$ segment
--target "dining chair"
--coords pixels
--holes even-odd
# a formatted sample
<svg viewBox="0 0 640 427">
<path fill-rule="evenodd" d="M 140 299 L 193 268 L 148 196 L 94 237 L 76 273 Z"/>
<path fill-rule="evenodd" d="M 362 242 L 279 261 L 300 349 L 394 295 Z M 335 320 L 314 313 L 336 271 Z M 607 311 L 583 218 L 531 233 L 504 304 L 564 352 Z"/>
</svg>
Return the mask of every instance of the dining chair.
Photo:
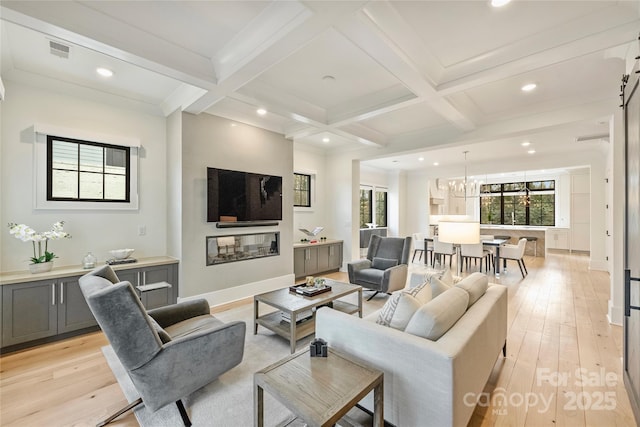
<svg viewBox="0 0 640 427">
<path fill-rule="evenodd" d="M 489 253 L 489 258 L 492 265 L 494 264 L 495 260 L 495 247 L 488 245 L 483 245 L 484 250 L 488 251 Z M 481 242 L 485 240 L 494 240 L 494 235 L 480 235 L 480 240 Z"/>
<path fill-rule="evenodd" d="M 435 264 L 436 260 L 442 264 L 446 263 L 446 256 L 449 256 L 449 268 L 451 268 L 453 255 L 457 254 L 456 253 L 453 243 L 446 243 L 438 241 L 438 236 L 434 236 L 433 241 L 433 261 Z M 440 260 L 442 255 L 442 261 Z"/>
<path fill-rule="evenodd" d="M 526 246 L 527 240 L 526 238 L 520 238 L 517 245 L 507 244 L 502 246 L 500 253 L 500 258 L 504 260 L 505 269 L 507 260 L 513 260 L 517 261 L 523 278 L 528 274 L 524 260 L 524 254 Z"/>
<path fill-rule="evenodd" d="M 476 244 L 460 244 L 460 253 L 461 263 L 465 264 L 466 269 L 468 269 L 470 260 L 473 259 L 477 262 L 478 258 L 480 261 L 480 272 L 482 272 L 482 265 L 483 259 L 485 262 L 485 272 L 488 272 L 490 263 L 489 258 L 489 251 L 484 249 L 482 243 Z"/>
</svg>

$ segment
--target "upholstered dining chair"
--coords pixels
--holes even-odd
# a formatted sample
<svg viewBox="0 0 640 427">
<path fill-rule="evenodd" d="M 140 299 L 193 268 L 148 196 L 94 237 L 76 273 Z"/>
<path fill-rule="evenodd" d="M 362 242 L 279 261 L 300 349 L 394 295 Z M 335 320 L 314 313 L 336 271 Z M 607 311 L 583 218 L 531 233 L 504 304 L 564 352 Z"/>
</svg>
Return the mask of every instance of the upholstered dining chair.
<svg viewBox="0 0 640 427">
<path fill-rule="evenodd" d="M 493 265 L 495 257 L 495 247 L 488 245 L 483 245 L 483 249 L 489 252 L 489 258 L 492 265 Z M 494 240 L 494 235 L 480 235 L 480 240 L 481 242 L 485 240 Z"/>
<path fill-rule="evenodd" d="M 80 288 L 93 314 L 119 360 L 125 369 L 141 397 L 97 425 L 102 427 L 127 411 L 143 403 L 150 411 L 155 411 L 171 403 L 176 403 L 184 424 L 188 427 L 191 423 L 181 399 L 216 379 L 222 374 L 240 363 L 243 357 L 246 326 L 243 321 L 224 323 L 210 315 L 209 305 L 205 299 L 194 300 L 146 311 L 130 283 L 126 281 L 120 282 L 114 271 L 108 264 L 90 272 L 79 279 Z"/>
<path fill-rule="evenodd" d="M 424 254 L 425 258 L 424 260 L 424 264 L 427 264 L 427 259 L 429 264 L 432 264 L 433 246 L 433 242 L 425 242 L 424 234 L 420 233 L 413 233 L 412 236 L 414 250 L 412 258 L 412 264 L 415 260 L 416 254 L 419 254 L 419 261 Z"/>
<path fill-rule="evenodd" d="M 465 264 L 468 270 L 470 260 L 473 259 L 477 261 L 479 258 L 480 262 L 480 272 L 482 272 L 482 267 L 483 259 L 485 262 L 485 272 L 488 272 L 490 267 L 490 254 L 488 250 L 484 249 L 482 243 L 476 244 L 464 244 L 460 245 L 460 254 L 461 262 Z"/>
<path fill-rule="evenodd" d="M 504 263 L 505 269 L 507 260 L 513 260 L 517 261 L 523 278 L 528 274 L 524 260 L 524 253 L 526 248 L 527 238 L 520 238 L 517 245 L 508 244 L 504 245 L 500 248 L 500 259 L 504 259 Z"/>
<path fill-rule="evenodd" d="M 453 255 L 455 255 L 455 249 L 453 243 L 445 243 L 439 241 L 438 236 L 434 236 L 433 241 L 434 248 L 433 251 L 433 259 L 435 264 L 436 259 L 443 264 L 446 262 L 446 256 L 449 256 L 449 268 L 451 268 Z M 440 260 L 441 256 L 443 258 L 441 262 Z"/>
<path fill-rule="evenodd" d="M 404 288 L 406 283 L 408 268 L 408 262 L 411 249 L 411 237 L 402 238 L 398 237 L 383 237 L 376 235 L 372 235 L 368 246 L 366 258 L 348 263 L 347 266 L 350 283 L 360 285 L 376 292 L 367 299 L 370 300 L 380 292 L 389 293 Z"/>
</svg>

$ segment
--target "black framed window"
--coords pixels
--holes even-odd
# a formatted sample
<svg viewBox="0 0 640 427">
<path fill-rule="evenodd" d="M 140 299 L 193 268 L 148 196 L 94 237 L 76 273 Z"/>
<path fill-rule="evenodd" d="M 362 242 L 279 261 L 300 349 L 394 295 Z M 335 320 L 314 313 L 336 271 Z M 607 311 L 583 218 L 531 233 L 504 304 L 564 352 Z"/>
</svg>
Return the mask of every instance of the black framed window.
<svg viewBox="0 0 640 427">
<path fill-rule="evenodd" d="M 387 191 L 385 188 L 372 186 L 367 186 L 363 185 L 360 189 L 360 228 L 367 228 L 369 224 L 373 224 L 377 227 L 387 227 Z"/>
<path fill-rule="evenodd" d="M 47 201 L 109 202 L 130 202 L 130 181 L 131 177 L 130 148 L 121 146 L 54 136 L 47 136 Z"/>
<path fill-rule="evenodd" d="M 294 206 L 299 207 L 311 207 L 311 175 L 306 174 L 294 173 Z"/>
<path fill-rule="evenodd" d="M 387 227 L 387 191 L 380 189 L 376 189 L 375 194 L 375 202 L 376 210 L 375 208 L 376 226 L 379 227 Z"/>
<path fill-rule="evenodd" d="M 528 225 L 541 226 L 555 226 L 555 180 L 536 181 L 495 184 L 486 184 L 481 186 L 480 201 L 480 224 Z"/>
<path fill-rule="evenodd" d="M 373 222 L 372 210 L 373 204 L 373 188 L 360 188 L 360 228 L 367 228 L 367 224 Z"/>
</svg>

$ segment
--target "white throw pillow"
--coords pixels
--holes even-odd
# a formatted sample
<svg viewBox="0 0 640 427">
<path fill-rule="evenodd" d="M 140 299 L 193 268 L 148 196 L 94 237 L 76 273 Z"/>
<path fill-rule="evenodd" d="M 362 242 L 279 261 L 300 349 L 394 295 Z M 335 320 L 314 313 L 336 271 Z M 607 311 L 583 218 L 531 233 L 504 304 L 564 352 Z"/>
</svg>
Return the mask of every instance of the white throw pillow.
<svg viewBox="0 0 640 427">
<path fill-rule="evenodd" d="M 439 279 L 435 277 L 431 280 L 430 286 L 431 290 L 431 295 L 432 299 L 435 298 L 447 290 L 451 288 L 451 286 L 444 283 Z"/>
<path fill-rule="evenodd" d="M 426 284 L 405 290 L 398 291 L 392 294 L 379 313 L 376 323 L 396 329 L 404 330 L 414 313 L 425 303 L 431 299 L 431 288 Z"/>
<path fill-rule="evenodd" d="M 437 340 L 451 328 L 466 311 L 469 299 L 469 294 L 461 288 L 453 287 L 439 295 L 416 311 L 405 328 L 405 332 L 418 336 L 432 340 Z"/>
<path fill-rule="evenodd" d="M 469 298 L 468 307 L 470 307 L 480 298 L 484 295 L 488 287 L 488 277 L 484 274 L 477 272 L 475 272 L 455 284 L 455 286 L 464 289 L 469 294 Z"/>
</svg>

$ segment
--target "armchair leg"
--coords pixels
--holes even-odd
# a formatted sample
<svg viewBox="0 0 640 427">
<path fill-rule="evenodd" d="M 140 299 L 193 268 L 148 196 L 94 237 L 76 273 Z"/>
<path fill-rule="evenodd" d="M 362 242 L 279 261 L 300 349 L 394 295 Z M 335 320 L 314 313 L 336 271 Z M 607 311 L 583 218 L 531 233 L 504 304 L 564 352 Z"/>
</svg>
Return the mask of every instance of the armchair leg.
<svg viewBox="0 0 640 427">
<path fill-rule="evenodd" d="M 521 272 L 523 279 L 525 276 L 525 275 L 522 264 L 522 260 L 517 260 L 518 262 L 519 267 L 520 267 Z"/>
<path fill-rule="evenodd" d="M 522 258 L 521 261 L 524 268 L 526 274 L 528 275 L 528 273 L 524 260 L 524 258 Z"/>
<path fill-rule="evenodd" d="M 366 300 L 369 301 L 379 293 L 379 291 L 376 291 Z"/>
<path fill-rule="evenodd" d="M 177 406 L 183 422 L 185 427 L 191 427 L 192 425 L 185 408 L 181 400 L 175 401 Z"/>
<path fill-rule="evenodd" d="M 143 403 L 142 398 L 138 398 L 138 399 L 132 402 L 126 406 L 122 408 L 107 418 L 96 425 L 96 427 L 103 427 L 119 417 L 119 416 Z"/>
</svg>

